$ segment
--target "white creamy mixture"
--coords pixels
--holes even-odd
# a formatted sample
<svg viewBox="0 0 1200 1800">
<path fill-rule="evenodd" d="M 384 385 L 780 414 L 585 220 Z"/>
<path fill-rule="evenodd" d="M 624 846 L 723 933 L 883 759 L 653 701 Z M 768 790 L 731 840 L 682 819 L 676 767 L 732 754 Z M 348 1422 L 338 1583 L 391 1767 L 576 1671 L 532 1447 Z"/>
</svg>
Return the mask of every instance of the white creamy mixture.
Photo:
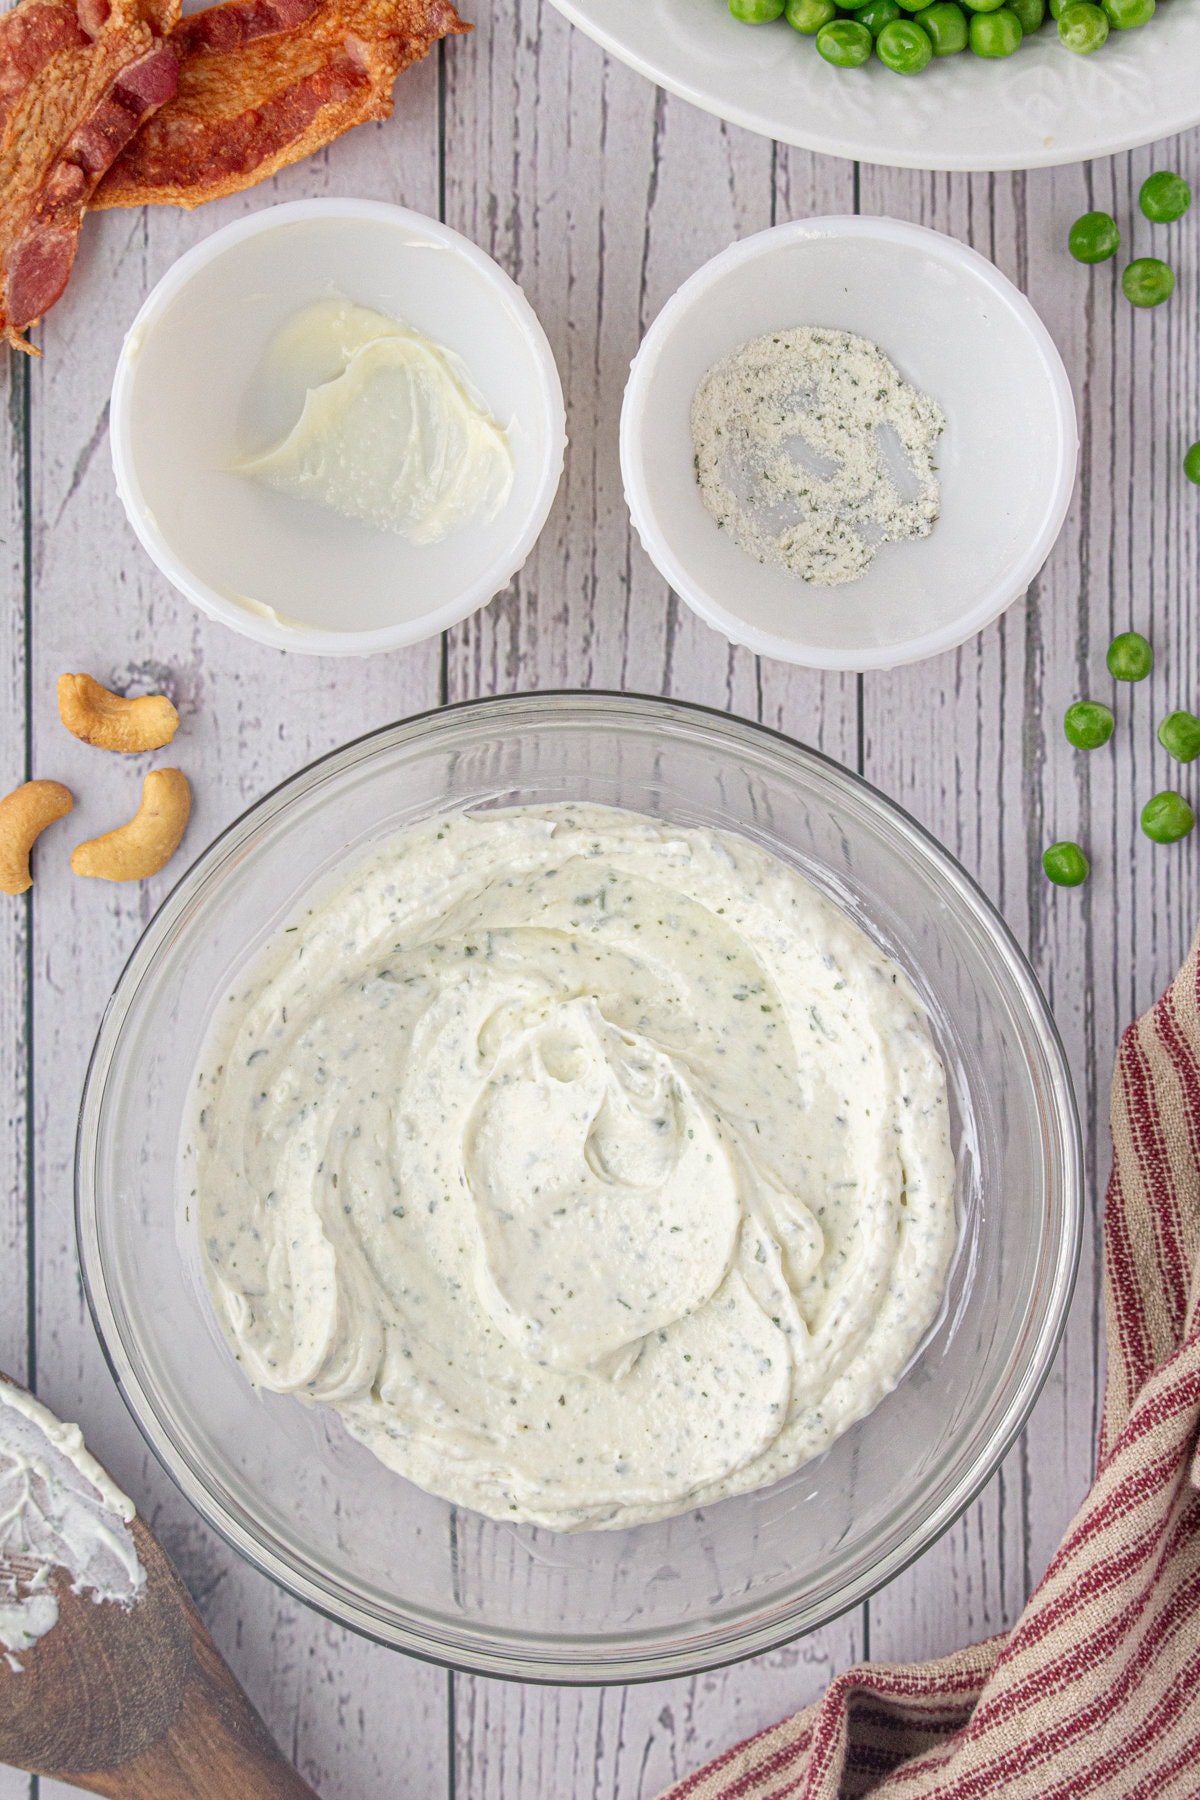
<svg viewBox="0 0 1200 1800">
<path fill-rule="evenodd" d="M 19 1657 L 57 1624 L 58 1604 L 51 1586 L 52 1574 L 63 1570 L 75 1592 L 89 1594 L 96 1600 L 129 1605 L 139 1596 L 145 1578 L 128 1525 L 135 1508 L 86 1449 L 79 1427 L 61 1422 L 27 1392 L 0 1381 L 0 1648 L 14 1672 L 21 1668 Z"/>
<path fill-rule="evenodd" d="M 945 1076 L 909 982 L 854 925 L 793 870 L 742 836 L 677 827 L 603 807 L 565 805 L 443 817 L 406 831 L 273 942 L 230 996 L 199 1080 L 191 1150 L 209 1279 L 227 1335 L 253 1383 L 328 1404 L 382 1460 L 428 1489 L 489 1514 L 568 1530 L 652 1520 L 775 1480 L 823 1448 L 893 1387 L 937 1310 L 956 1229 Z"/>
<path fill-rule="evenodd" d="M 435 543 L 474 518 L 491 520 L 509 498 L 514 468 L 506 434 L 488 414 L 461 359 L 424 335 L 375 311 L 335 298 L 305 308 L 288 323 L 269 349 L 270 362 L 307 389 L 302 412 L 283 440 L 262 454 L 239 462 L 235 471 L 259 478 L 276 489 L 423 544 Z"/>
<path fill-rule="evenodd" d="M 927 537 L 938 516 L 941 501 L 933 450 L 946 422 L 939 405 L 906 382 L 882 350 L 865 338 L 837 330 L 803 327 L 769 333 L 744 344 L 709 370 L 695 394 L 691 417 L 696 472 L 704 505 L 723 530 L 756 561 L 783 567 L 808 582 L 837 586 L 865 574 L 882 542 Z"/>
</svg>

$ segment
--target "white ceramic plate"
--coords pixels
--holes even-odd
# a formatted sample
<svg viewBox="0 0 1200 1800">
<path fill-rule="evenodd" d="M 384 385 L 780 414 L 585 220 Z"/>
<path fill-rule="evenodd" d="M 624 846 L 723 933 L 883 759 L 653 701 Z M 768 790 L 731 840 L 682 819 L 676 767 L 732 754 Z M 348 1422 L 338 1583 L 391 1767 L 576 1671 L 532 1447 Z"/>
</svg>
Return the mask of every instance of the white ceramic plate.
<svg viewBox="0 0 1200 1800">
<path fill-rule="evenodd" d="M 1047 31 L 1009 60 L 993 63 L 965 55 L 936 62 L 917 78 L 898 77 L 876 62 L 858 71 L 839 71 L 824 63 L 811 44 L 782 24 L 751 27 L 730 19 L 724 0 L 552 0 L 557 9 L 618 58 L 669 90 L 711 113 L 780 141 L 841 157 L 894 166 L 954 170 L 997 170 L 1062 164 L 1107 155 L 1174 134 L 1200 123 L 1200 0 L 1162 0 L 1148 28 L 1112 35 L 1102 50 L 1088 58 L 1071 55 Z"/>
</svg>

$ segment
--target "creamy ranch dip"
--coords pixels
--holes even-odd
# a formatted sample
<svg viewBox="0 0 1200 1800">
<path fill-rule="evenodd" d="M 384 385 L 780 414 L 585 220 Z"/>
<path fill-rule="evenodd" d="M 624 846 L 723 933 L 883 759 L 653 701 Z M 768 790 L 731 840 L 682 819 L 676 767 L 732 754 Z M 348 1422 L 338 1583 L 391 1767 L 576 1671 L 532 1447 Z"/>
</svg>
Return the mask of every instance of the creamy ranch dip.
<svg viewBox="0 0 1200 1800">
<path fill-rule="evenodd" d="M 208 1278 L 229 1341 L 254 1384 L 327 1404 L 386 1463 L 429 1490 L 494 1516 L 569 1530 L 649 1521 L 774 1481 L 822 1449 L 893 1387 L 937 1311 L 955 1231 L 946 1083 L 925 1015 L 905 977 L 846 917 L 791 868 L 745 838 L 593 806 L 561 805 L 442 817 L 407 830 L 276 938 L 237 985 L 200 1071 L 190 1145 Z"/>
<path fill-rule="evenodd" d="M 60 1609 L 54 1580 L 64 1580 L 75 1593 L 128 1608 L 143 1593 L 145 1576 L 130 1527 L 135 1508 L 86 1449 L 79 1426 L 62 1422 L 27 1391 L 0 1380 L 0 1659 L 13 1674 L 23 1672 L 22 1657 L 57 1625 Z"/>
</svg>

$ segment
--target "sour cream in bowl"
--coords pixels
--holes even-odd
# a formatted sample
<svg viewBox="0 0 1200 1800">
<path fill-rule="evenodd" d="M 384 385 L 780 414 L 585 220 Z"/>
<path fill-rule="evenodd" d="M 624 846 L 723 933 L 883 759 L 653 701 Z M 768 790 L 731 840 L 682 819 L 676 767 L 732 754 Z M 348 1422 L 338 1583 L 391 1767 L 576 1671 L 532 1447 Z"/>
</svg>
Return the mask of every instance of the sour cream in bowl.
<svg viewBox="0 0 1200 1800">
<path fill-rule="evenodd" d="M 291 203 L 255 212 L 210 235 L 168 269 L 129 328 L 118 362 L 111 407 L 111 448 L 118 490 L 134 532 L 160 571 L 206 615 L 265 645 L 320 655 L 361 655 L 390 650 L 436 635 L 492 599 L 523 565 L 544 524 L 558 488 L 566 439 L 561 385 L 546 335 L 521 290 L 482 250 L 442 223 L 393 205 L 339 198 Z"/>
</svg>

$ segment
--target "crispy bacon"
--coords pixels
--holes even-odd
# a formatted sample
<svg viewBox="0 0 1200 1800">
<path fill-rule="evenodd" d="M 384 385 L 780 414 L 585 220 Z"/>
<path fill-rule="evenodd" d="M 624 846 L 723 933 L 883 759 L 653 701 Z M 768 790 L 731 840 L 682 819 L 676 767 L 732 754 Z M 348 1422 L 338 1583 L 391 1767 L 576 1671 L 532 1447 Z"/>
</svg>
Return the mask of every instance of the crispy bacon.
<svg viewBox="0 0 1200 1800">
<path fill-rule="evenodd" d="M 10 113 L 24 92 L 53 58 L 61 52 L 86 47 L 90 40 L 73 6 L 62 4 L 60 0 L 27 0 L 25 4 L 0 16 L 0 133 L 4 130 Z"/>
<path fill-rule="evenodd" d="M 178 18 L 178 0 L 28 0 L 0 19 L 0 339 L 32 353 L 23 332 L 59 298 L 69 278 L 84 210 L 106 171 L 136 133 L 141 122 L 175 93 L 179 58 L 163 37 Z"/>
<path fill-rule="evenodd" d="M 180 57 L 179 93 L 141 129 L 107 174 L 89 204 L 97 208 L 165 202 L 189 208 L 249 186 L 317 150 L 354 125 L 391 115 L 396 75 L 423 57 L 442 36 L 468 30 L 449 0 L 226 0 L 180 21 L 169 41 Z"/>
</svg>

